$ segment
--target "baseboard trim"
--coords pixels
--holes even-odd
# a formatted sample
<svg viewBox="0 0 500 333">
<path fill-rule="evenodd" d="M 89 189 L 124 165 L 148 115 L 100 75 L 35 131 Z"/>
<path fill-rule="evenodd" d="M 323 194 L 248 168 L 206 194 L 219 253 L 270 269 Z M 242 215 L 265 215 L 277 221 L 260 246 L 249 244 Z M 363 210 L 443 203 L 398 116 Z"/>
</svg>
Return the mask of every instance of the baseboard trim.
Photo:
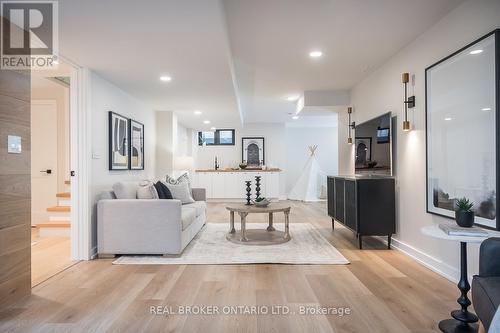
<svg viewBox="0 0 500 333">
<path fill-rule="evenodd" d="M 97 245 L 95 248 L 94 246 L 91 250 L 90 256 L 90 260 L 96 259 L 97 257 Z"/>
<path fill-rule="evenodd" d="M 459 280 L 460 273 L 459 270 L 431 256 L 412 246 L 398 240 L 392 237 L 391 243 L 391 247 L 401 252 L 410 257 L 419 263 L 452 282 L 457 283 Z M 376 237 L 386 244 L 388 243 L 386 237 Z"/>
</svg>

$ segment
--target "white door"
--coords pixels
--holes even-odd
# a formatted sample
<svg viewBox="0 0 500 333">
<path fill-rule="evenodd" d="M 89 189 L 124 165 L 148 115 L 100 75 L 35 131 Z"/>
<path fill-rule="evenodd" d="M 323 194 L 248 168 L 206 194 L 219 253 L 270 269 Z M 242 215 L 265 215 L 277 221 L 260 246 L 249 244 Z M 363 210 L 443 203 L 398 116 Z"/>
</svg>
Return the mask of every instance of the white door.
<svg viewBox="0 0 500 333">
<path fill-rule="evenodd" d="M 33 100 L 31 104 L 31 184 L 32 198 L 31 202 L 32 214 L 32 225 L 48 221 L 48 214 L 46 208 L 57 205 L 57 144 L 57 105 L 55 100 L 47 100 L 41 101 Z"/>
</svg>

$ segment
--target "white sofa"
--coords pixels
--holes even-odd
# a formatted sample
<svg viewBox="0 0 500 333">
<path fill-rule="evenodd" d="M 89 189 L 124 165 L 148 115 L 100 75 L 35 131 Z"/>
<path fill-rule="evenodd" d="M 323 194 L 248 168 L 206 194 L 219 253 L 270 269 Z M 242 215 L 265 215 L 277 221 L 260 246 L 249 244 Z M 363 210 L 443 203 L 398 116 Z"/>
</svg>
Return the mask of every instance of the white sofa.
<svg viewBox="0 0 500 333">
<path fill-rule="evenodd" d="M 113 192 L 107 192 L 102 195 L 97 205 L 97 229 L 98 251 L 99 258 L 120 254 L 147 254 L 180 255 L 184 249 L 202 228 L 206 222 L 206 198 L 205 189 L 193 188 L 192 193 L 195 203 L 182 205 L 180 200 L 150 199 L 117 199 Z"/>
</svg>

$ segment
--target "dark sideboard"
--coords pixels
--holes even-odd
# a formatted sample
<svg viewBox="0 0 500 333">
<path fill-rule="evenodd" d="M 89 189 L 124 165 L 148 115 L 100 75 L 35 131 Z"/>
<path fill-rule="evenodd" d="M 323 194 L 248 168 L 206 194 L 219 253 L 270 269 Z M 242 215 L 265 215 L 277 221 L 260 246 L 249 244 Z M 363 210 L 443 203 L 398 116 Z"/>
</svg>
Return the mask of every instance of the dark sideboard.
<svg viewBox="0 0 500 333">
<path fill-rule="evenodd" d="M 388 236 L 388 248 L 390 249 L 392 235 L 395 231 L 395 178 L 387 176 L 367 176 L 329 176 L 327 181 L 328 191 L 328 214 L 332 219 L 332 228 L 334 228 L 334 220 L 342 224 L 353 231 L 358 238 L 359 248 L 362 249 L 362 236 Z"/>
</svg>

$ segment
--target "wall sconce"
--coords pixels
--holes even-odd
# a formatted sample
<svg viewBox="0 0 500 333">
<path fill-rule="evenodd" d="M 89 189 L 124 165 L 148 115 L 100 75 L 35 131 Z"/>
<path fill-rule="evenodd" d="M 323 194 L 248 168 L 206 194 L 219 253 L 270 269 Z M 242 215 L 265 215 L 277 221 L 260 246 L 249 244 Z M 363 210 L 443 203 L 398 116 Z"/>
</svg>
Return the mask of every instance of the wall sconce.
<svg viewBox="0 0 500 333">
<path fill-rule="evenodd" d="M 355 128 L 355 122 L 351 122 L 352 107 L 348 107 L 348 124 L 349 128 L 348 137 L 348 144 L 352 144 L 352 141 L 351 130 L 354 130 Z"/>
<path fill-rule="evenodd" d="M 408 108 L 414 108 L 415 106 L 415 96 L 408 97 L 407 86 L 408 86 L 409 78 L 409 73 L 403 73 L 402 76 L 402 82 L 404 85 L 404 116 L 403 127 L 403 131 L 410 131 L 411 127 L 410 123 L 408 119 Z"/>
</svg>

